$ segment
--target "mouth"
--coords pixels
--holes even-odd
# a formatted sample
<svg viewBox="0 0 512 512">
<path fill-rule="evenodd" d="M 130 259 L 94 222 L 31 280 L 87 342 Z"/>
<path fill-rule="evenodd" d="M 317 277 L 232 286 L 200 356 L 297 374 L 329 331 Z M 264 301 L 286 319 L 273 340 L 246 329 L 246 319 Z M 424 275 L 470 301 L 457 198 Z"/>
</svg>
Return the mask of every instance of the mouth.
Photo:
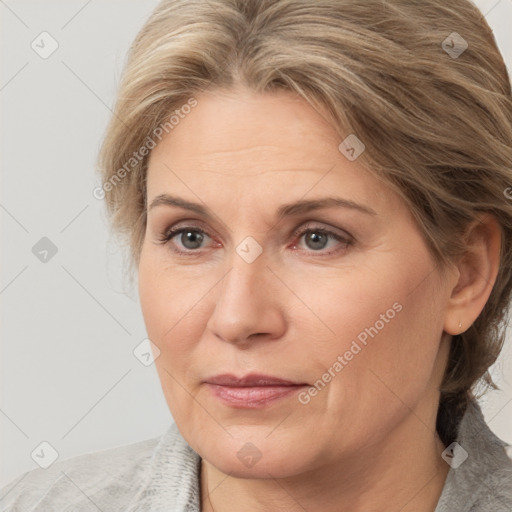
<svg viewBox="0 0 512 512">
<path fill-rule="evenodd" d="M 253 409 L 266 407 L 282 399 L 289 398 L 301 389 L 309 384 L 302 382 L 296 382 L 262 374 L 250 374 L 243 377 L 239 377 L 229 374 L 222 374 L 207 379 L 203 382 L 209 389 L 213 396 L 219 400 L 224 404 L 236 408 L 240 408 Z"/>
</svg>

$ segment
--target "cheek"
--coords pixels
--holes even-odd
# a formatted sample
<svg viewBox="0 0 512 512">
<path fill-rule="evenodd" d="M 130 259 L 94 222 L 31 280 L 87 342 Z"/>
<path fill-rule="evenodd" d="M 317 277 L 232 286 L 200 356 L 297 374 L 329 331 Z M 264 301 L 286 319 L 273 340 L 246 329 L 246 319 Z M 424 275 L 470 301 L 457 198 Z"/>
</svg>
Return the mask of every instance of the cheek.
<svg viewBox="0 0 512 512">
<path fill-rule="evenodd" d="M 364 272 L 359 271 L 347 272 L 344 276 L 321 283 L 320 286 L 303 288 L 297 283 L 298 296 L 308 297 L 308 327 L 305 320 L 299 328 L 310 333 L 308 339 L 317 339 L 315 346 L 310 348 L 310 366 L 316 379 L 330 379 L 327 393 L 321 391 L 330 410 L 337 410 L 348 403 L 358 403 L 367 410 L 368 415 L 375 416 L 375 411 L 382 409 L 383 405 L 401 407 L 403 402 L 413 405 L 427 386 L 432 374 L 442 332 L 443 302 L 435 290 L 433 274 L 426 278 L 431 270 L 431 264 L 427 256 L 423 254 L 414 259 L 414 265 L 404 257 L 381 261 L 379 268 L 366 268 Z M 326 372 L 330 370 L 335 376 L 332 380 Z"/>
<path fill-rule="evenodd" d="M 160 351 L 159 357 L 155 360 L 155 365 L 160 381 L 164 397 L 174 420 L 181 424 L 189 422 L 194 402 L 190 400 L 189 389 L 193 393 L 193 388 L 189 382 L 187 372 L 190 367 L 193 345 L 189 340 L 194 339 L 194 313 L 198 312 L 191 308 L 194 303 L 194 297 L 187 297 L 188 286 L 184 288 L 179 276 L 169 268 L 162 268 L 156 260 L 142 251 L 139 267 L 139 294 L 141 307 L 148 336 Z"/>
<path fill-rule="evenodd" d="M 198 344 L 201 339 L 205 324 L 211 311 L 211 290 L 213 283 L 204 277 L 204 270 L 201 274 L 181 269 L 177 270 L 163 264 L 156 255 L 149 250 L 142 253 L 139 268 L 139 294 L 141 307 L 148 336 L 160 351 L 160 357 L 155 361 L 164 388 L 185 385 L 191 390 L 194 385 L 194 357 L 197 357 Z M 169 374 L 176 378 L 176 383 Z"/>
<path fill-rule="evenodd" d="M 151 339 L 159 344 L 165 345 L 160 349 L 165 349 L 166 340 L 172 339 L 174 333 L 182 329 L 189 319 L 197 314 L 197 306 L 208 289 L 205 282 L 203 287 L 197 284 L 205 281 L 197 277 L 189 278 L 182 270 L 178 271 L 164 264 L 151 248 L 142 252 L 139 267 L 139 294 L 142 312 L 148 333 Z"/>
<path fill-rule="evenodd" d="M 400 323 L 407 287 L 405 283 L 397 280 L 391 284 L 388 279 L 375 279 L 377 269 L 359 269 L 353 268 L 326 278 L 297 281 L 292 287 L 299 298 L 305 297 L 306 308 L 302 302 L 297 308 L 293 320 L 298 330 L 308 331 L 308 339 L 317 341 L 314 348 L 331 355 L 341 353 L 349 349 L 352 341 L 358 340 L 363 347 L 371 345 L 373 340 L 383 337 L 390 327 Z"/>
<path fill-rule="evenodd" d="M 151 265 L 151 259 L 142 252 L 139 268 L 139 295 L 142 312 L 149 337 L 154 342 L 162 349 L 160 345 L 160 339 L 165 317 L 164 313 L 167 309 L 166 286 L 161 286 L 167 284 L 161 282 L 162 274 L 155 265 Z"/>
</svg>

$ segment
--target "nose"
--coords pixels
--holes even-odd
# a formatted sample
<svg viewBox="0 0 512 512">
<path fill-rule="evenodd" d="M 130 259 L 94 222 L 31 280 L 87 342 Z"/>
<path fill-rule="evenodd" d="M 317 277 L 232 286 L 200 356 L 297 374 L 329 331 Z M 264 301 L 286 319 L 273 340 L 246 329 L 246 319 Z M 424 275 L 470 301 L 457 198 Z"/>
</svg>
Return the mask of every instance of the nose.
<svg viewBox="0 0 512 512">
<path fill-rule="evenodd" d="M 249 347 L 257 340 L 275 340 L 282 336 L 286 327 L 286 321 L 282 301 L 287 299 L 283 295 L 287 288 L 275 277 L 274 272 L 267 267 L 267 262 L 262 253 L 253 263 L 248 263 L 235 253 L 232 259 L 232 266 L 216 288 L 216 305 L 206 326 L 212 334 L 223 341 L 236 344 L 243 348 Z"/>
</svg>

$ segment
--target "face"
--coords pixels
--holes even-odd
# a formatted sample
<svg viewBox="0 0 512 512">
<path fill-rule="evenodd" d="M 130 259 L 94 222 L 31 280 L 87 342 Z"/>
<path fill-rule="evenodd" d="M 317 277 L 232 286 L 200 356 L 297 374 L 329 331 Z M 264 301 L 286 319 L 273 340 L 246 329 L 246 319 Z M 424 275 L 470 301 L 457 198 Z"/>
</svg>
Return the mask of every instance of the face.
<svg viewBox="0 0 512 512">
<path fill-rule="evenodd" d="M 421 414 L 426 418 L 442 374 L 440 347 L 448 289 L 435 271 L 434 262 L 409 212 L 398 196 L 338 149 L 341 140 L 320 114 L 292 92 L 260 94 L 241 90 L 198 94 L 197 104 L 162 140 L 150 156 L 147 186 L 148 216 L 139 269 L 140 299 L 148 335 L 161 352 L 155 362 L 168 406 L 183 436 L 194 450 L 221 471 L 244 477 L 288 477 L 347 460 L 390 439 L 403 423 L 419 426 Z M 339 202 L 313 203 L 335 197 Z M 196 204 L 199 208 L 187 208 L 183 202 Z"/>
</svg>

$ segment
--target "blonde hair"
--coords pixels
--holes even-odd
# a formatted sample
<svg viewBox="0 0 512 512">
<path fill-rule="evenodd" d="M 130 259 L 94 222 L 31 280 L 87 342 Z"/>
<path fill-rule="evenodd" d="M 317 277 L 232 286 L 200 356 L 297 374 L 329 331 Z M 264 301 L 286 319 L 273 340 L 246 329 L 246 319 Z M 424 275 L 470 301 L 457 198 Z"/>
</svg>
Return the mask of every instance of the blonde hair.
<svg viewBox="0 0 512 512">
<path fill-rule="evenodd" d="M 467 0 L 424 0 L 415 2 L 400 0 L 238 0 L 162 0 L 139 33 L 130 50 L 115 107 L 99 157 L 102 188 L 114 230 L 121 234 L 129 245 L 132 265 L 138 264 L 146 223 L 146 176 L 148 153 L 160 137 L 162 128 L 168 133 L 178 119 L 194 106 L 195 97 L 208 88 L 235 88 L 240 83 L 259 93 L 285 89 L 299 94 L 320 112 L 327 113 L 341 140 L 353 132 L 367 147 L 357 161 L 399 193 L 409 207 L 441 271 L 465 252 L 464 234 L 469 223 L 477 219 L 478 212 L 490 212 L 499 220 L 503 234 L 499 273 L 489 299 L 476 321 L 462 334 L 453 337 L 450 356 L 442 385 L 437 429 L 445 444 L 455 439 L 457 426 L 477 381 L 496 388 L 488 371 L 500 353 L 505 338 L 506 316 L 512 288 L 512 200 L 504 193 L 512 184 L 512 108 L 510 78 L 494 37 L 481 12 Z"/>
</svg>

